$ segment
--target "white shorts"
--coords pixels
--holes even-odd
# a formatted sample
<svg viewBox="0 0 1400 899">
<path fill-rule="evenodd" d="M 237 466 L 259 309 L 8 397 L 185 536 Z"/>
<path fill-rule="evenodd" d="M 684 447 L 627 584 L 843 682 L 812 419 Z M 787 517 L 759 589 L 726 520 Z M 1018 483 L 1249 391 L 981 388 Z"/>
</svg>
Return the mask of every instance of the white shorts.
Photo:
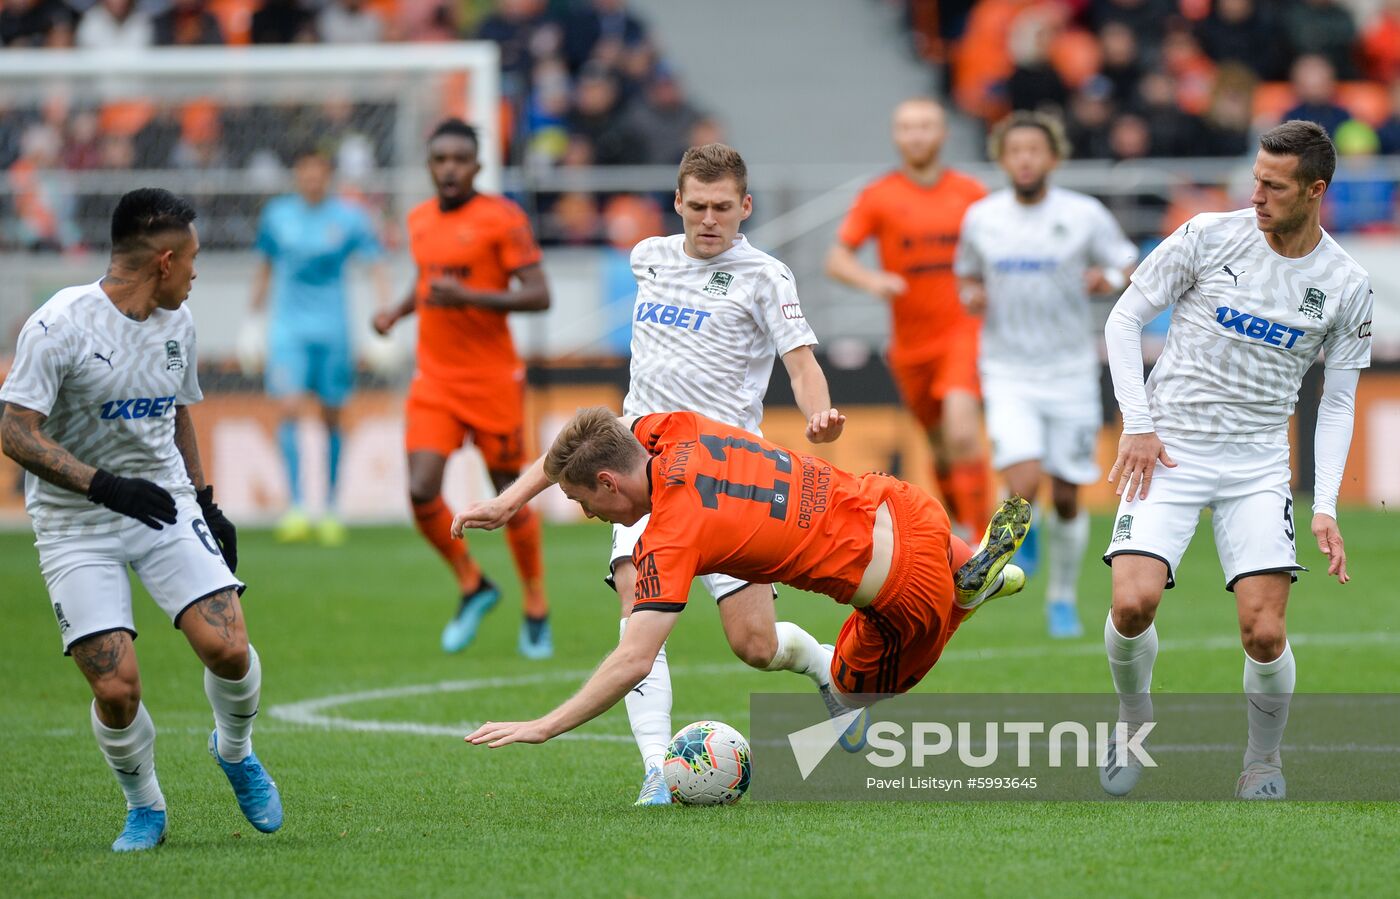
<svg viewBox="0 0 1400 899">
<path fill-rule="evenodd" d="M 1160 559 L 1168 568 L 1167 588 L 1174 587 L 1174 573 L 1194 534 L 1202 508 L 1212 508 L 1215 541 L 1227 589 L 1232 592 L 1237 581 L 1250 575 L 1307 570 L 1297 564 L 1288 445 L 1191 442 L 1170 440 L 1165 448 L 1178 467 L 1168 468 L 1157 462 L 1147 499 L 1121 500 L 1110 544 L 1103 558 L 1108 564 L 1118 554 L 1138 554 Z"/>
<path fill-rule="evenodd" d="M 612 524 L 612 545 L 607 574 L 605 581 L 616 590 L 612 577 L 612 572 L 618 561 L 629 559 L 649 520 L 649 514 L 630 526 Z M 700 576 L 700 580 L 705 588 L 715 600 L 719 601 L 749 586 L 749 582 L 737 579 L 728 575 L 715 573 Z"/>
<path fill-rule="evenodd" d="M 982 386 L 987 431 L 992 445 L 993 467 L 999 471 L 1022 462 L 1039 461 L 1046 473 L 1070 483 L 1082 485 L 1096 483 L 1101 473 L 1096 460 L 1097 438 L 1103 416 L 1098 378 L 1090 374 L 1054 377 L 1036 380 L 983 371 Z"/>
<path fill-rule="evenodd" d="M 151 596 L 177 627 L 181 613 L 196 601 L 233 587 L 242 592 L 243 584 L 230 572 L 194 498 L 177 497 L 177 523 L 156 531 L 130 518 L 108 534 L 38 538 L 35 544 L 60 632 L 65 655 L 77 641 L 101 633 L 123 629 L 136 637 L 127 565 L 132 567 Z"/>
</svg>

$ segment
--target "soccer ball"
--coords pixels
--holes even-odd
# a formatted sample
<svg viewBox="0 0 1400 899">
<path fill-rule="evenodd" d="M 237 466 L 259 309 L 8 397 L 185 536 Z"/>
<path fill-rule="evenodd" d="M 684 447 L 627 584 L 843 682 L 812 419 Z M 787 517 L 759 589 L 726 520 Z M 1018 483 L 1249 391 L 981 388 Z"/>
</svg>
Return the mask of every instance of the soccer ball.
<svg viewBox="0 0 1400 899">
<path fill-rule="evenodd" d="M 686 726 L 676 733 L 669 746 L 663 769 L 672 800 L 689 805 L 717 805 L 734 803 L 746 792 L 750 781 L 751 769 L 749 745 L 743 735 L 729 725 L 716 721 L 699 721 Z"/>
</svg>

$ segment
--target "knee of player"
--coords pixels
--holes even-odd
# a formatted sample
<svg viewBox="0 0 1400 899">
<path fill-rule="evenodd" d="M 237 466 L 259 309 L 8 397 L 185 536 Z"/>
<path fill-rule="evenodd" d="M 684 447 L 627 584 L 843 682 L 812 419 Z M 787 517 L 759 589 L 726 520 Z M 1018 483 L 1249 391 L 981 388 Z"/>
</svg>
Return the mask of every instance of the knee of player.
<svg viewBox="0 0 1400 899">
<path fill-rule="evenodd" d="M 117 722 L 117 726 L 126 726 L 135 716 L 141 700 L 141 688 L 139 678 L 115 675 L 92 682 L 92 692 L 106 722 Z"/>
<path fill-rule="evenodd" d="M 411 503 L 416 506 L 425 505 L 434 501 L 440 496 L 441 488 L 440 483 L 426 479 L 415 478 L 410 476 L 409 493 Z"/>
<path fill-rule="evenodd" d="M 750 632 L 731 640 L 731 646 L 736 656 L 748 666 L 759 669 L 765 669 L 772 663 L 777 650 L 776 634 L 772 633 L 765 634 Z"/>
<path fill-rule="evenodd" d="M 226 680 L 240 680 L 246 675 L 250 662 L 249 646 L 245 634 L 240 632 L 233 640 L 213 646 L 202 648 L 199 654 L 202 662 L 215 675 Z"/>
<path fill-rule="evenodd" d="M 1115 589 L 1112 605 L 1112 619 L 1116 630 L 1125 637 L 1134 637 L 1145 631 L 1153 622 L 1160 595 L 1149 592 L 1129 589 Z"/>
<path fill-rule="evenodd" d="M 1072 488 L 1066 489 L 1056 485 L 1052 495 L 1052 499 L 1055 512 L 1059 519 L 1067 521 L 1076 518 L 1079 512 L 1079 506 L 1077 489 Z"/>
<path fill-rule="evenodd" d="M 1282 621 L 1257 622 L 1241 622 L 1241 642 L 1246 653 L 1257 662 L 1264 663 L 1273 661 L 1281 656 L 1286 642 L 1286 634 Z"/>
</svg>

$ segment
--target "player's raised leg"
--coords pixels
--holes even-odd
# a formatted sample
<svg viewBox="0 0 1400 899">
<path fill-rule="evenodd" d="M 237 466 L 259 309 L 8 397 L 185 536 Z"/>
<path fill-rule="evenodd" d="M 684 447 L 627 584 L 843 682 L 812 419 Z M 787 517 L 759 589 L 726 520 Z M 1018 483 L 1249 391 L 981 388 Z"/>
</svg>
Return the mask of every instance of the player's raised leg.
<svg viewBox="0 0 1400 899">
<path fill-rule="evenodd" d="M 156 732 L 152 719 L 141 700 L 141 683 L 131 635 L 127 630 L 113 630 L 83 638 L 73 644 L 69 651 L 92 688 L 91 724 L 94 736 L 126 799 L 128 812 L 123 831 L 112 845 L 114 851 L 123 852 L 150 849 L 165 841 L 167 830 L 166 802 L 157 779 L 154 753 Z"/>
<path fill-rule="evenodd" d="M 279 790 L 252 749 L 252 733 L 259 706 L 262 672 L 257 652 L 250 644 L 236 590 L 226 589 L 191 603 L 178 618 L 176 623 L 205 667 L 204 689 L 213 711 L 216 726 L 210 737 L 209 751 L 228 778 L 242 813 L 255 828 L 268 834 L 282 827 L 283 813 Z"/>
<path fill-rule="evenodd" d="M 1127 725 L 1127 729 L 1115 729 L 1126 737 L 1131 736 L 1142 723 L 1152 719 L 1153 709 L 1150 694 L 1152 672 L 1158 649 L 1158 640 L 1153 620 L 1168 580 L 1167 564 L 1157 557 L 1135 553 L 1121 553 L 1112 558 L 1113 599 L 1111 612 L 1105 624 L 1104 639 L 1112 679 L 1119 698 L 1119 721 Z M 1143 769 L 1134 755 L 1123 752 L 1119 741 L 1110 739 L 1107 754 L 1100 764 L 1101 786 L 1112 795 L 1125 795 L 1135 787 Z"/>
<path fill-rule="evenodd" d="M 636 805 L 666 805 L 671 801 L 662 770 L 671 735 L 672 688 L 666 646 L 664 642 L 648 674 L 628 692 L 624 699 L 631 728 L 643 761 L 644 781 L 636 801 Z M 629 557 L 614 561 L 613 578 L 623 613 L 619 626 L 619 638 L 625 633 L 636 588 L 636 569 Z M 618 545 L 615 527 L 614 546 Z"/>
<path fill-rule="evenodd" d="M 1237 784 L 1236 796 L 1246 799 L 1281 799 L 1286 796 L 1280 751 L 1296 677 L 1296 665 L 1285 633 L 1285 612 L 1291 576 L 1283 571 L 1243 577 L 1234 584 L 1243 646 L 1245 652 L 1243 686 L 1247 702 L 1248 738 L 1243 770 Z"/>
</svg>

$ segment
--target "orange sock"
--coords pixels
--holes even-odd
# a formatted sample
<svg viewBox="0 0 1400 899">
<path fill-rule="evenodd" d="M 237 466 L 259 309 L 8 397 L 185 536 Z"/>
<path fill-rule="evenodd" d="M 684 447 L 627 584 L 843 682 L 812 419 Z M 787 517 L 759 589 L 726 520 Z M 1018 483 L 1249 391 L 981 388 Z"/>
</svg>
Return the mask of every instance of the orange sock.
<svg viewBox="0 0 1400 899">
<path fill-rule="evenodd" d="M 467 552 L 466 541 L 452 538 L 451 531 L 453 515 L 439 495 L 427 503 L 413 505 L 415 522 L 421 533 L 453 570 L 461 590 L 465 594 L 475 591 L 480 584 L 481 572 L 479 567 Z"/>
<path fill-rule="evenodd" d="M 973 540 L 980 540 L 990 519 L 990 474 L 985 459 L 978 459 L 973 461 L 958 463 L 950 467 L 947 477 L 947 487 L 955 520 L 966 529 Z"/>
<path fill-rule="evenodd" d="M 548 613 L 548 603 L 543 584 L 542 548 L 541 525 L 539 517 L 526 505 L 507 523 L 506 532 L 507 541 L 522 583 L 524 613 L 531 618 L 544 618 Z"/>
</svg>

